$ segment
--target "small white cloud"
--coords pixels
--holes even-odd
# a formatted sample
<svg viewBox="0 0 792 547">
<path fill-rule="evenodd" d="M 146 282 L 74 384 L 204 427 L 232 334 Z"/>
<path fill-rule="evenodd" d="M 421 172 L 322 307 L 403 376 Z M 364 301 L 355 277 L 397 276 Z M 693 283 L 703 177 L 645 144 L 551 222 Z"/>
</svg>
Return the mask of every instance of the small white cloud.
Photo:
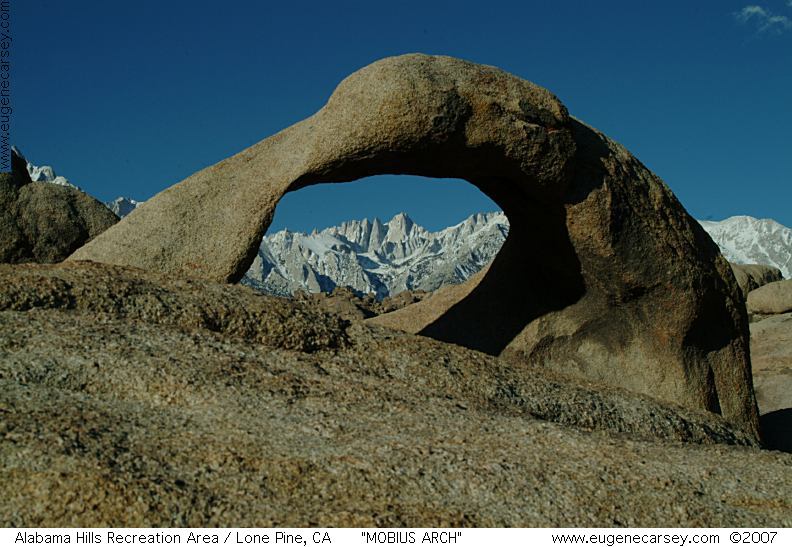
<svg viewBox="0 0 792 547">
<path fill-rule="evenodd" d="M 759 32 L 767 32 L 780 33 L 788 30 L 792 30 L 792 19 L 786 16 L 773 14 L 770 10 L 758 5 L 749 5 L 744 7 L 738 12 L 734 13 L 734 17 L 743 24 L 752 23 L 756 25 Z M 787 5 L 792 7 L 792 0 L 787 0 Z"/>
<path fill-rule="evenodd" d="M 741 22 L 745 22 L 754 17 L 763 18 L 768 17 L 768 13 L 763 7 L 755 5 L 749 5 L 744 7 L 741 11 L 735 13 L 735 17 Z"/>
</svg>

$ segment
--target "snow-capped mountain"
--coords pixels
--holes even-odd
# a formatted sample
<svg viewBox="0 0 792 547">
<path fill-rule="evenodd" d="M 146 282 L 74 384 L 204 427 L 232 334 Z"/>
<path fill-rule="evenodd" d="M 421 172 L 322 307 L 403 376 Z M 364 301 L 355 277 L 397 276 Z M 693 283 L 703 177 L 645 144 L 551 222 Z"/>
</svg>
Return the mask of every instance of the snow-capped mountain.
<svg viewBox="0 0 792 547">
<path fill-rule="evenodd" d="M 699 221 L 720 248 L 723 255 L 731 262 L 747 264 L 762 264 L 774 266 L 780 269 L 785 279 L 792 279 L 792 229 L 770 219 L 758 219 L 748 216 L 734 216 L 719 222 L 707 221 Z"/>
<path fill-rule="evenodd" d="M 120 218 L 124 217 L 130 213 L 143 203 L 127 197 L 120 196 L 109 202 L 104 204 Z"/>
<path fill-rule="evenodd" d="M 299 290 L 311 292 L 329 292 L 337 286 L 348 286 L 361 293 L 374 293 L 379 299 L 408 289 L 435 290 L 443 285 L 461 283 L 492 260 L 508 234 L 508 221 L 502 212 L 473 215 L 458 225 L 433 233 L 414 223 L 406 214 L 402 213 L 385 223 L 375 220 L 352 221 L 309 234 L 284 230 L 264 237 L 257 256 L 242 282 L 269 293 L 287 295 Z M 718 222 L 700 221 L 727 259 L 736 263 L 757 263 L 778 267 L 786 278 L 792 278 L 792 230 L 774 221 L 741 216 Z"/>
<path fill-rule="evenodd" d="M 47 165 L 43 166 L 37 166 L 26 160 L 26 164 L 27 170 L 32 181 L 37 182 L 45 182 L 63 186 L 67 186 L 81 190 L 80 188 L 69 182 L 69 180 L 62 176 L 58 176 L 52 167 Z M 17 154 L 22 158 L 26 157 L 15 147 L 13 147 Z"/>
<path fill-rule="evenodd" d="M 311 292 L 330 291 L 337 286 L 348 286 L 361 293 L 374 293 L 379 299 L 407 290 L 435 290 L 443 285 L 461 283 L 490 262 L 500 248 L 508 233 L 508 222 L 503 212 L 476 214 L 456 225 L 437 232 L 430 232 L 415 223 L 403 212 L 384 223 L 377 219 L 348 222 L 309 234 L 283 230 L 264 237 L 257 256 L 242 282 L 269 293 L 287 295 L 299 290 Z"/>
</svg>

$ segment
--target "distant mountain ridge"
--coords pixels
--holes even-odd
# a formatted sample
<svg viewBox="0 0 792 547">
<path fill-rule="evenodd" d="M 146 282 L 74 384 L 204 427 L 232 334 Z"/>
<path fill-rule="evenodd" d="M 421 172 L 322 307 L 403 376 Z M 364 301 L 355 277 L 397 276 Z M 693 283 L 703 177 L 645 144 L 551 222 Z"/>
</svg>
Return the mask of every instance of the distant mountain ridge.
<svg viewBox="0 0 792 547">
<path fill-rule="evenodd" d="M 508 233 L 508 220 L 502 212 L 475 214 L 458 224 L 437 232 L 430 232 L 413 222 L 407 214 L 401 213 L 384 223 L 377 219 L 353 220 L 309 234 L 284 230 L 264 236 L 256 258 L 241 282 L 265 292 L 281 295 L 292 295 L 295 291 L 326 292 L 345 285 L 362 294 L 374 293 L 380 299 L 405 290 L 435 290 L 443 285 L 461 283 L 488 264 L 496 255 Z M 792 229 L 770 219 L 759 219 L 748 216 L 734 216 L 721 221 L 699 221 L 729 261 L 744 264 L 764 264 L 779 268 L 786 279 L 792 279 Z M 47 166 L 37 166 L 27 162 L 27 168 L 32 180 L 79 188 Z M 104 204 L 122 219 L 143 203 L 127 197 L 119 197 Z"/>
<path fill-rule="evenodd" d="M 289 295 L 297 291 L 327 292 L 346 286 L 361 294 L 373 293 L 379 299 L 407 290 L 435 290 L 443 285 L 461 283 L 488 264 L 499 250 L 508 233 L 508 221 L 502 212 L 474 214 L 458 224 L 437 232 L 430 232 L 416 223 L 404 212 L 383 223 L 378 219 L 347 222 L 308 234 L 283 230 L 264 237 L 258 254 L 242 282 L 267 293 Z"/>
<path fill-rule="evenodd" d="M 508 220 L 502 212 L 473 215 L 458 225 L 433 233 L 416 224 L 403 212 L 386 223 L 375 220 L 349 221 L 337 226 L 306 234 L 284 230 L 264 237 L 256 259 L 242 282 L 265 292 L 287 296 L 299 290 L 310 292 L 328 292 L 339 286 L 347 286 L 359 293 L 374 293 L 379 299 L 406 290 L 435 290 L 443 285 L 461 283 L 489 263 L 497 253 L 508 233 Z M 727 259 L 735 263 L 772 265 L 780 269 L 785 278 L 792 278 L 792 230 L 772 220 L 741 216 L 719 221 L 700 221 Z"/>
</svg>

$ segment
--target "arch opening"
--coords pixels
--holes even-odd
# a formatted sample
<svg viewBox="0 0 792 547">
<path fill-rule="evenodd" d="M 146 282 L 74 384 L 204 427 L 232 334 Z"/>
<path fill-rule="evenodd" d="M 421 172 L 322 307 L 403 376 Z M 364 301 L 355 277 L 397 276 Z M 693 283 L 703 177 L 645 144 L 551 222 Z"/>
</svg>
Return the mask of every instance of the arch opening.
<svg viewBox="0 0 792 547">
<path fill-rule="evenodd" d="M 288 227 L 290 214 L 280 219 L 277 212 L 258 252 L 243 282 L 266 292 L 285 295 L 298 285 L 311 292 L 328 292 L 347 284 L 358 294 L 373 293 L 380 299 L 404 290 L 433 291 L 447 285 L 458 285 L 445 293 L 448 310 L 423 316 L 424 324 L 412 326 L 419 334 L 498 355 L 529 322 L 544 314 L 571 305 L 584 294 L 584 287 L 579 263 L 566 230 L 566 216 L 563 208 L 553 208 L 544 200 L 525 199 L 516 208 L 513 200 L 502 200 L 502 187 L 510 183 L 499 177 L 481 177 L 474 182 L 460 178 L 412 176 L 365 177 L 351 181 L 327 180 L 293 185 L 277 208 L 300 206 L 299 194 L 314 194 L 304 201 L 310 206 L 328 206 L 320 201 L 329 194 L 318 189 L 378 185 L 382 194 L 387 186 L 399 193 L 401 183 L 410 194 L 404 206 L 428 198 L 434 201 L 420 214 L 418 226 L 408 215 L 397 214 L 386 224 L 366 213 L 353 221 L 310 233 L 294 233 L 277 228 Z M 444 259 L 431 256 L 444 251 L 442 238 L 423 231 L 419 221 L 426 221 L 443 206 L 443 197 L 455 192 L 484 207 L 507 209 L 502 214 L 457 219 L 459 228 L 445 236 L 451 238 L 464 238 L 464 231 L 489 230 L 491 237 L 500 238 L 501 246 L 477 254 L 478 249 L 470 249 L 468 257 L 452 256 Z M 454 268 L 462 266 L 465 275 L 454 277 Z M 382 266 L 392 267 L 395 272 L 382 272 Z M 431 226 L 439 228 L 442 223 L 428 221 Z M 301 276 L 299 283 L 283 284 Z M 487 213 L 468 208 L 466 212 Z M 499 222 L 508 227 L 500 232 Z M 468 258 L 467 263 L 460 264 L 460 258 Z M 420 188 L 430 189 L 421 195 Z"/>
<path fill-rule="evenodd" d="M 372 296 L 378 301 L 409 291 L 417 291 L 416 299 L 445 285 L 460 284 L 489 264 L 508 234 L 508 221 L 495 203 L 469 183 L 458 179 L 430 179 L 406 176 L 378 176 L 342 184 L 318 184 L 289 193 L 278 203 L 274 217 L 243 283 L 267 293 L 285 296 L 298 292 L 327 293 L 347 287 L 358 297 Z M 410 295 L 402 295 L 399 302 L 406 302 Z"/>
</svg>

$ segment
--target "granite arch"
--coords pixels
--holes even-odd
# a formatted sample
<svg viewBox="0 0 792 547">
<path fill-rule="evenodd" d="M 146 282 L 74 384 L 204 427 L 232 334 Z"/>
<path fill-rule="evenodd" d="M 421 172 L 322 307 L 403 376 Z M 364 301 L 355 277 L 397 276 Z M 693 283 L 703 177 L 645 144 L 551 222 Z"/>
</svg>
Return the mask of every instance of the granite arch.
<svg viewBox="0 0 792 547">
<path fill-rule="evenodd" d="M 431 299 L 400 311 L 390 324 L 514 360 L 516 366 L 539 366 L 636 391 L 686 406 L 719 413 L 758 436 L 758 420 L 751 380 L 746 311 L 730 268 L 704 230 L 689 216 L 664 183 L 617 143 L 570 116 L 562 103 L 549 91 L 498 69 L 451 58 L 416 54 L 384 59 L 355 72 L 340 84 L 324 107 L 314 115 L 160 193 L 122 221 L 73 254 L 70 260 L 91 260 L 235 283 L 250 265 L 279 200 L 285 194 L 316 183 L 340 183 L 378 174 L 405 174 L 468 180 L 503 208 L 511 224 L 510 236 L 490 268 L 474 283 L 440 303 Z"/>
</svg>

